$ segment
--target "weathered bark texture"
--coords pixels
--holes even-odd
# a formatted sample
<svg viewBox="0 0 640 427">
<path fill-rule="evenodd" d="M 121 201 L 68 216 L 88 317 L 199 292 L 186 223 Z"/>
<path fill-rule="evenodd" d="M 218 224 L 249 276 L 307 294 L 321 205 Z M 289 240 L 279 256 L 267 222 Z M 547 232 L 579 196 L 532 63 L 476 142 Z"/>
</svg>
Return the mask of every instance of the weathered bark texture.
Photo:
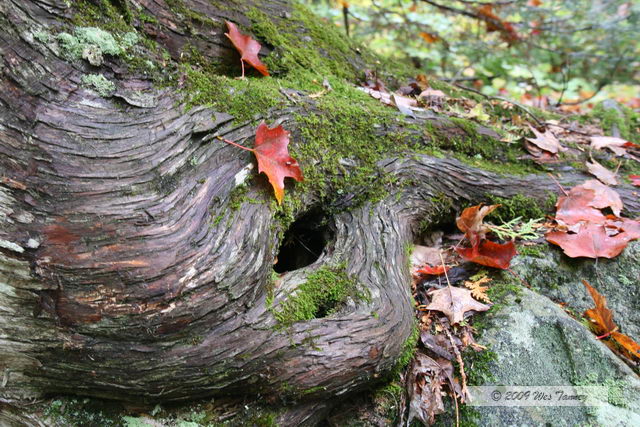
<svg viewBox="0 0 640 427">
<path fill-rule="evenodd" d="M 274 402 L 293 393 L 298 401 L 322 401 L 357 390 L 391 370 L 414 324 L 405 246 L 413 241 L 418 222 L 433 209 L 432 199 L 443 192 L 458 202 L 481 201 L 486 192 L 505 197 L 520 193 L 543 199 L 556 185 L 546 177 L 505 177 L 468 167 L 457 161 L 419 155 L 383 161 L 384 170 L 415 183 L 394 190 L 403 194 L 338 214 L 329 220 L 336 236 L 314 264 L 283 275 L 274 290 L 274 306 L 287 299 L 307 275 L 324 265 L 346 264 L 346 270 L 368 288 L 371 298 L 353 301 L 332 315 L 279 328 L 266 303 L 273 265 L 279 244 L 277 219 L 269 203 L 244 203 L 238 211 L 230 208 L 230 194 L 253 160 L 245 153 L 221 143 L 210 143 L 213 133 L 235 140 L 253 137 L 253 126 L 236 126 L 228 114 L 197 108 L 187 111 L 180 106 L 181 96 L 168 88 L 154 88 L 150 81 L 126 75 L 114 61 L 106 61 L 101 70 L 117 83 L 115 96 L 104 98 L 81 86 L 81 75 L 95 69 L 85 61 L 68 62 L 32 39 L 34 28 L 61 25 L 71 12 L 64 0 L 5 0 L 0 6 L 0 71 L 0 369 L 0 397 L 6 401 L 51 393 L 71 393 L 115 399 L 173 401 L 225 394 L 259 396 Z M 135 3 L 159 20 L 157 40 L 176 55 L 187 41 L 202 49 L 205 55 L 228 55 L 231 48 L 220 26 L 194 37 L 180 32 L 163 1 L 139 0 Z M 183 2 L 217 21 L 227 18 L 243 23 L 243 14 L 200 0 Z M 281 14 L 287 3 L 273 0 L 257 5 L 268 13 Z M 640 211 L 640 202 L 622 189 L 624 201 L 631 210 Z M 273 115 L 290 128 L 296 127 L 289 110 Z M 265 188 L 249 188 L 249 195 L 264 201 Z M 315 402 L 297 421 L 328 405 Z M 316 205 L 311 195 L 298 215 Z"/>
</svg>

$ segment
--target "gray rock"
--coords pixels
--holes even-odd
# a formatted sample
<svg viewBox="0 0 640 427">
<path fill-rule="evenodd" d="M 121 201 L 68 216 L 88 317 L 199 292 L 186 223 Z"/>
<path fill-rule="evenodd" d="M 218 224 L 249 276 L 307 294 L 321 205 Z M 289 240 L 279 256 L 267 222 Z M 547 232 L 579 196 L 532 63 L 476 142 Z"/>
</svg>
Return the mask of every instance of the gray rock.
<svg viewBox="0 0 640 427">
<path fill-rule="evenodd" d="M 585 310 L 594 306 L 594 304 L 581 280 L 585 280 L 607 299 L 607 304 L 614 314 L 614 320 L 622 332 L 640 343 L 640 240 L 630 243 L 623 253 L 611 260 L 603 259 L 596 260 L 583 258 L 572 259 L 562 254 L 561 250 L 554 247 L 545 248 L 543 257 L 517 257 L 514 261 L 513 270 L 531 285 L 533 290 L 546 296 L 555 301 L 564 303 L 579 318 Z"/>
<path fill-rule="evenodd" d="M 587 407 L 487 407 L 478 408 L 482 418 L 481 425 L 538 425 L 548 423 L 555 425 L 581 425 L 593 423 L 600 425 L 640 425 L 640 380 L 635 373 L 580 323 L 570 317 L 557 305 L 545 297 L 525 289 L 519 297 L 510 297 L 510 304 L 493 316 L 482 337 L 482 342 L 491 346 L 497 357 L 490 367 L 493 379 L 486 384 L 528 386 L 541 386 L 602 385 L 611 387 L 611 394 L 623 394 L 606 402 L 605 406 Z"/>
</svg>

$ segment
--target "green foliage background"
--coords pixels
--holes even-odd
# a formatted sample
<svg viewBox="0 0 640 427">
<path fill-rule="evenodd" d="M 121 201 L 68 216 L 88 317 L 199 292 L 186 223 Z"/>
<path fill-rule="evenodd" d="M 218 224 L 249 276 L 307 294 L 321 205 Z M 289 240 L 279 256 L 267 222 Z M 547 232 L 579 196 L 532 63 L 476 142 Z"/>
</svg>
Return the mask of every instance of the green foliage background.
<svg viewBox="0 0 640 427">
<path fill-rule="evenodd" d="M 447 0 L 354 0 L 348 2 L 348 18 L 350 35 L 384 56 L 401 61 L 411 60 L 425 73 L 475 86 L 487 94 L 508 93 L 511 97 L 519 98 L 526 94 L 530 96 L 549 96 L 553 102 L 585 99 L 596 93 L 596 99 L 615 96 L 624 102 L 638 96 L 640 77 L 640 0 L 503 0 L 497 1 Z M 345 27 L 344 15 L 346 2 L 333 0 L 305 0 L 317 13 L 337 26 Z M 510 43 L 501 31 L 488 31 L 479 8 L 492 4 L 492 11 L 501 21 L 510 23 L 519 36 L 519 41 Z M 425 41 L 421 32 L 437 38 L 435 42 Z"/>
</svg>

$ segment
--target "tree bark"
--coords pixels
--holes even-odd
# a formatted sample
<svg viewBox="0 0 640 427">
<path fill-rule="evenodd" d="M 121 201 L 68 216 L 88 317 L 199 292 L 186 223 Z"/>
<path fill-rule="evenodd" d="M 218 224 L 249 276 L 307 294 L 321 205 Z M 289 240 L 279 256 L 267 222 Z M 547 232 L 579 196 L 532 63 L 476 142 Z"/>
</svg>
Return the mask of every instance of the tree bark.
<svg viewBox="0 0 640 427">
<path fill-rule="evenodd" d="M 64 29 L 75 11 L 62 0 L 4 1 L 0 7 L 2 70 L 0 101 L 0 398 L 7 402 L 57 392 L 124 400 L 175 401 L 222 395 L 248 396 L 276 403 L 301 403 L 296 420 L 312 423 L 334 398 L 365 388 L 392 370 L 414 325 L 406 247 L 415 239 L 419 222 L 434 211 L 433 200 L 445 193 L 457 205 L 484 200 L 487 193 L 503 197 L 524 194 L 541 200 L 558 187 L 545 176 L 510 177 L 475 169 L 458 161 L 417 154 L 381 161 L 381 170 L 413 184 L 397 187 L 390 197 L 335 214 L 328 220 L 336 236 L 313 264 L 284 274 L 273 285 L 271 275 L 283 230 L 261 187 L 249 186 L 249 195 L 265 203 L 243 203 L 238 210 L 231 209 L 233 191 L 252 163 L 247 154 L 222 143 L 212 143 L 213 134 L 238 141 L 251 138 L 255 128 L 249 123 L 238 125 L 228 113 L 200 107 L 185 110 L 182 95 L 123 69 L 115 59 L 106 59 L 101 70 L 118 83 L 113 96 L 104 98 L 83 86 L 82 75 L 96 69 L 85 61 L 69 61 L 33 40 L 33 31 L 43 27 Z M 184 0 L 185 9 L 204 13 L 220 25 L 189 31 L 164 1 L 111 2 L 141 9 L 158 20 L 153 29 L 156 39 L 176 60 L 187 42 L 211 58 L 229 56 L 233 49 L 223 34 L 223 18 L 246 24 L 248 5 L 233 10 L 200 0 Z M 322 267 L 340 265 L 369 291 L 369 298 L 352 299 L 333 314 L 280 327 L 272 309 L 290 298 L 305 278 Z M 271 0 L 253 5 L 270 14 L 286 16 L 288 2 Z M 274 112 L 272 116 L 295 133 L 295 107 Z M 640 212 L 640 203 L 628 189 L 621 191 L 628 210 Z M 298 217 L 317 207 L 318 200 L 311 194 L 295 213 Z M 453 125 L 444 118 L 430 119 L 446 133 Z"/>
</svg>

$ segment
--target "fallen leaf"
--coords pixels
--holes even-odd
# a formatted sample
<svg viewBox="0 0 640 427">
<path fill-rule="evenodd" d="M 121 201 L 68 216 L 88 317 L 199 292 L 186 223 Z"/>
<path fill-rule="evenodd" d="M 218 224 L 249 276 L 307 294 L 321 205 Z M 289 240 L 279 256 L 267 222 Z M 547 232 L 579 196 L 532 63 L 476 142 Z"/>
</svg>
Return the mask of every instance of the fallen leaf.
<svg viewBox="0 0 640 427">
<path fill-rule="evenodd" d="M 572 225 L 582 221 L 589 221 L 601 223 L 605 221 L 605 217 L 599 209 L 610 208 L 615 215 L 619 216 L 623 207 L 622 200 L 616 191 L 598 181 L 591 179 L 571 189 L 568 196 L 559 197 L 556 206 L 557 210 L 556 215 L 556 221 L 565 225 Z"/>
<path fill-rule="evenodd" d="M 480 240 L 484 238 L 489 229 L 483 222 L 483 218 L 501 205 L 489 205 L 485 206 L 477 205 L 465 209 L 462 213 L 456 220 L 457 227 L 462 231 L 469 240 L 472 246 L 476 246 Z"/>
<path fill-rule="evenodd" d="M 442 387 L 447 377 L 444 367 L 433 359 L 421 352 L 417 352 L 408 372 L 407 390 L 409 397 L 409 411 L 407 424 L 410 424 L 412 419 L 417 418 L 425 425 L 431 425 L 435 420 L 435 415 L 446 412 L 444 406 L 442 399 Z M 451 363 L 443 359 L 443 363 Z"/>
<path fill-rule="evenodd" d="M 589 205 L 596 198 L 594 189 L 588 189 L 580 186 L 576 186 L 570 191 L 568 196 L 563 196 L 559 197 L 556 206 L 557 210 L 555 219 L 559 223 L 565 225 L 573 225 L 583 221 L 591 221 L 599 223 L 603 222 L 606 218 L 599 209 L 595 208 Z"/>
<path fill-rule="evenodd" d="M 629 233 L 618 227 L 612 224 L 606 224 L 590 222 L 584 222 L 576 225 L 574 232 L 552 231 L 545 234 L 545 237 L 548 241 L 561 247 L 566 255 L 573 258 L 580 257 L 597 258 L 601 257 L 608 258 L 612 258 L 620 254 L 631 240 L 637 239 L 634 233 Z"/>
<path fill-rule="evenodd" d="M 595 290 L 586 280 L 582 280 L 583 285 L 585 286 L 595 304 L 595 308 L 589 309 L 584 312 L 584 315 L 588 317 L 595 325 L 597 335 L 605 335 L 617 330 L 617 327 L 613 321 L 613 315 L 606 305 L 606 298 Z"/>
<path fill-rule="evenodd" d="M 517 253 L 515 245 L 513 241 L 502 244 L 497 243 L 487 240 L 482 240 L 478 245 L 467 248 L 456 248 L 456 252 L 468 261 L 490 267 L 502 269 L 508 269 L 510 266 L 510 261 Z"/>
<path fill-rule="evenodd" d="M 435 334 L 435 335 L 428 331 L 422 330 L 420 334 L 420 340 L 425 347 L 440 357 L 450 360 L 454 360 L 456 356 L 450 340 L 443 334 Z M 455 336 L 453 338 L 456 345 L 461 346 L 462 342 Z"/>
<path fill-rule="evenodd" d="M 560 142 L 550 130 L 547 130 L 543 133 L 539 132 L 535 127 L 529 126 L 532 131 L 536 137 L 534 138 L 526 138 L 526 140 L 543 150 L 556 155 L 559 151 L 565 151 L 565 148 L 561 146 Z"/>
<path fill-rule="evenodd" d="M 640 175 L 629 175 L 629 179 L 631 180 L 632 185 L 640 187 Z"/>
<path fill-rule="evenodd" d="M 441 312 L 447 316 L 451 324 L 457 324 L 463 320 L 465 313 L 472 310 L 480 312 L 489 310 L 490 306 L 481 303 L 473 299 L 470 290 L 450 286 L 430 292 L 431 302 L 425 309 Z"/>
<path fill-rule="evenodd" d="M 446 94 L 440 90 L 432 89 L 433 88 L 428 88 L 424 90 L 417 96 L 420 98 L 428 98 L 432 97 L 437 98 L 445 98 Z"/>
<path fill-rule="evenodd" d="M 443 274 L 448 271 L 450 267 L 441 265 L 433 267 L 428 265 L 426 265 L 416 271 L 418 273 L 428 275 L 439 275 Z"/>
<path fill-rule="evenodd" d="M 587 181 L 571 190 L 572 191 L 578 188 L 590 189 L 594 191 L 594 198 L 587 204 L 590 206 L 598 209 L 611 208 L 612 212 L 617 216 L 619 216 L 623 207 L 623 203 L 618 193 L 614 190 L 598 181 L 593 179 Z"/>
<path fill-rule="evenodd" d="M 229 21 L 225 21 L 227 25 L 229 32 L 224 34 L 230 39 L 234 46 L 241 53 L 242 77 L 244 77 L 244 61 L 265 76 L 269 76 L 269 73 L 265 64 L 262 63 L 258 57 L 258 54 L 261 48 L 261 44 L 249 36 L 241 33 L 238 29 L 236 25 Z"/>
<path fill-rule="evenodd" d="M 258 162 L 258 170 L 265 173 L 274 189 L 276 198 L 279 204 L 281 204 L 284 196 L 284 177 L 290 177 L 298 181 L 302 181 L 303 177 L 302 172 L 296 160 L 289 156 L 288 150 L 289 138 L 289 133 L 281 125 L 271 129 L 263 122 L 257 127 L 254 152 Z"/>
<path fill-rule="evenodd" d="M 468 113 L 464 114 L 464 117 L 469 118 L 474 118 L 481 122 L 487 122 L 490 118 L 489 114 L 485 112 L 481 103 L 479 103 L 471 109 Z"/>
<path fill-rule="evenodd" d="M 596 180 L 590 180 L 580 185 L 572 188 L 567 197 L 560 197 L 556 205 L 557 211 L 555 220 L 559 225 L 556 230 L 549 232 L 545 235 L 548 241 L 561 247 L 566 254 L 571 257 L 585 257 L 596 258 L 601 257 L 612 258 L 621 253 L 630 241 L 640 238 L 640 221 L 617 216 L 621 212 L 623 205 L 619 195 L 615 191 Z M 605 215 L 599 209 L 611 208 L 615 215 Z"/>
<path fill-rule="evenodd" d="M 619 332 L 612 332 L 611 337 L 615 341 L 622 347 L 632 355 L 636 358 L 640 358 L 640 345 L 628 336 Z"/>
<path fill-rule="evenodd" d="M 595 289 L 584 279 L 583 283 L 595 304 L 595 307 L 585 311 L 584 314 L 592 323 L 593 328 L 599 339 L 609 337 L 623 348 L 627 352 L 632 356 L 636 358 L 640 358 L 640 345 L 627 335 L 618 332 L 618 327 L 613 320 L 613 312 L 607 308 L 606 298 Z"/>
<path fill-rule="evenodd" d="M 394 104 L 402 114 L 415 118 L 415 115 L 411 107 L 416 107 L 417 103 L 415 99 L 408 97 L 400 95 L 394 93 L 390 95 Z"/>
<path fill-rule="evenodd" d="M 411 265 L 417 268 L 422 266 L 426 264 L 433 265 L 437 265 L 441 263 L 441 249 L 439 248 L 420 245 L 414 245 L 410 258 Z"/>
<path fill-rule="evenodd" d="M 591 147 L 594 149 L 599 149 L 606 148 L 610 150 L 620 157 L 626 154 L 626 150 L 625 146 L 628 142 L 625 140 L 620 138 L 605 136 L 591 136 Z"/>
<path fill-rule="evenodd" d="M 615 174 L 607 169 L 599 163 L 592 159 L 592 162 L 586 162 L 586 165 L 589 172 L 605 184 L 610 185 L 617 185 L 618 183 Z"/>
</svg>

